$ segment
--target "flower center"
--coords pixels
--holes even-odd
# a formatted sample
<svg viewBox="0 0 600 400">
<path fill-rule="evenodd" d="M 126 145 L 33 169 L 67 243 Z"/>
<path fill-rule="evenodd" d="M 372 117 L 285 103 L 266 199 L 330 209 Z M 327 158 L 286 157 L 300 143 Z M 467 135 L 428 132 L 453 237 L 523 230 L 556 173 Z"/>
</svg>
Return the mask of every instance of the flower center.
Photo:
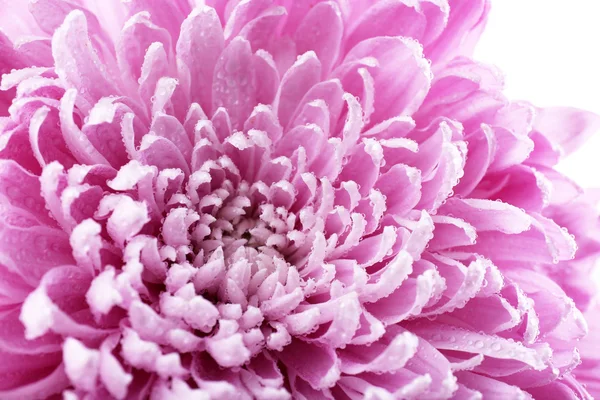
<svg viewBox="0 0 600 400">
<path fill-rule="evenodd" d="M 168 201 L 167 213 L 162 226 L 163 251 L 168 253 L 170 262 L 168 277 L 166 281 L 167 293 L 162 294 L 161 311 L 168 314 L 173 297 L 201 297 L 211 303 L 220 312 L 220 318 L 231 318 L 247 328 L 258 327 L 264 330 L 266 323 L 278 320 L 293 311 L 304 298 L 305 283 L 295 265 L 303 259 L 304 235 L 301 231 L 299 218 L 273 195 L 273 189 L 260 182 L 250 184 L 243 180 L 236 181 L 223 178 L 213 173 L 208 180 L 210 185 L 198 184 L 199 174 L 193 174 L 187 184 L 187 194 L 174 193 Z M 193 328 L 208 332 L 217 327 L 211 320 L 192 324 Z M 251 321 L 239 322 L 243 315 L 252 314 Z M 192 320 L 204 317 L 195 315 Z M 208 192 L 195 195 L 203 190 Z"/>
</svg>

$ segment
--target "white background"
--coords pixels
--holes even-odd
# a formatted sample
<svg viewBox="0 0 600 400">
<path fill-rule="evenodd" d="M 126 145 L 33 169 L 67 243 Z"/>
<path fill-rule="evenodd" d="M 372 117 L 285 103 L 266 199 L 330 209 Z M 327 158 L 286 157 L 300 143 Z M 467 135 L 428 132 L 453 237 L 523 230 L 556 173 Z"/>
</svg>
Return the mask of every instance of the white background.
<svg viewBox="0 0 600 400">
<path fill-rule="evenodd" d="M 571 106 L 586 109 L 600 114 L 600 0 L 492 0 L 492 7 L 487 27 L 475 51 L 475 59 L 498 66 L 504 72 L 506 85 L 505 94 L 512 100 L 527 100 L 538 106 Z M 600 131 L 586 145 L 573 155 L 563 160 L 557 167 L 584 187 L 600 187 Z M 600 286 L 600 259 L 591 278 Z"/>
<path fill-rule="evenodd" d="M 497 65 L 504 73 L 506 85 L 505 94 L 512 100 L 527 100 L 538 106 L 571 106 L 586 109 L 600 114 L 600 0 L 492 0 L 492 7 L 487 27 L 475 52 L 476 60 Z M 559 166 L 561 170 L 585 187 L 600 187 L 600 131 L 596 136 L 574 156 L 565 159 Z"/>
</svg>

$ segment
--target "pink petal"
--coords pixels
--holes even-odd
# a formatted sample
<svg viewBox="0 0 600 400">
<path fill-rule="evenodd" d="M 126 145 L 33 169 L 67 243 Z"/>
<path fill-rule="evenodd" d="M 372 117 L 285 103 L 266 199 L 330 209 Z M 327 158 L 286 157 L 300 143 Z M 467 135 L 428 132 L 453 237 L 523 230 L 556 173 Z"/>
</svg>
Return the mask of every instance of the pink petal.
<svg viewBox="0 0 600 400">
<path fill-rule="evenodd" d="M 57 265 L 69 264 L 73 262 L 70 252 L 70 247 L 68 243 L 68 239 L 64 233 L 56 229 L 43 226 L 36 226 L 25 228 L 10 226 L 4 221 L 0 226 L 0 244 L 2 253 L 11 269 L 21 275 L 27 282 L 36 283 L 48 269 Z M 36 246 L 31 246 L 32 242 Z"/>
<path fill-rule="evenodd" d="M 486 398 L 516 398 L 531 399 L 532 397 L 526 392 L 515 386 L 512 386 L 497 380 L 492 379 L 484 376 L 465 371 L 463 372 L 457 372 L 456 374 L 460 382 L 466 386 L 467 388 L 475 390 L 481 393 Z"/>
<path fill-rule="evenodd" d="M 321 74 L 321 64 L 315 53 L 311 51 L 300 56 L 294 65 L 282 76 L 280 87 L 274 102 L 274 109 L 277 110 L 277 115 L 282 126 L 287 126 L 304 95 L 320 80 Z"/>
<path fill-rule="evenodd" d="M 78 90 L 82 98 L 81 102 L 82 109 L 89 111 L 93 105 L 101 98 L 119 93 L 107 75 L 107 72 L 99 58 L 95 53 L 89 39 L 86 19 L 84 14 L 80 11 L 72 11 L 65 19 L 64 23 L 57 29 L 53 36 L 52 45 L 57 75 L 68 85 Z"/>
<path fill-rule="evenodd" d="M 42 0 L 33 2 L 29 5 L 29 9 L 32 15 L 35 19 L 39 27 L 47 34 L 52 35 L 55 31 L 63 22 L 66 16 L 72 11 L 77 10 L 83 13 L 90 26 L 90 29 L 97 40 L 103 37 L 103 31 L 96 16 L 84 7 L 80 7 L 72 3 L 63 1 L 53 0 Z"/>
<path fill-rule="evenodd" d="M 399 332 L 393 328 L 388 330 L 384 336 L 376 342 L 366 347 L 349 345 L 339 353 L 341 364 L 341 369 L 344 374 L 353 375 L 357 375 L 365 372 L 384 373 L 393 372 L 404 367 L 407 361 L 416 354 L 418 345 L 418 338 L 410 332 Z"/>
<path fill-rule="evenodd" d="M 279 75 L 274 61 L 271 55 L 267 52 L 260 49 L 254 54 L 253 65 L 256 81 L 260 83 L 256 90 L 256 99 L 259 104 L 271 104 L 275 98 L 279 85 Z M 256 108 L 254 108 L 253 115 L 256 110 Z"/>
<path fill-rule="evenodd" d="M 378 301 L 388 296 L 398 289 L 412 272 L 412 259 L 407 252 L 401 251 L 382 268 L 374 273 L 370 274 L 369 281 L 365 285 L 360 299 L 366 302 L 377 304 Z"/>
<path fill-rule="evenodd" d="M 562 156 L 563 152 L 562 148 L 558 145 L 551 142 L 551 140 L 539 132 L 535 130 L 531 132 L 530 137 L 534 143 L 533 151 L 531 152 L 527 161 L 534 166 L 534 164 L 545 165 L 551 167 L 557 164 Z"/>
<path fill-rule="evenodd" d="M 68 147 L 65 142 L 64 137 L 65 135 L 61 135 L 61 131 L 57 127 L 58 119 L 55 110 L 51 110 L 46 107 L 40 107 L 33 116 L 29 128 L 29 139 L 33 153 L 40 165 L 43 166 L 54 161 L 58 161 L 66 167 L 69 167 L 76 163 L 76 160 L 70 152 Z"/>
<path fill-rule="evenodd" d="M 224 42 L 222 26 L 214 9 L 207 7 L 194 9 L 181 26 L 181 34 L 177 43 L 177 57 L 185 64 L 189 70 L 191 81 L 190 87 L 191 101 L 196 102 L 205 110 L 211 110 L 213 102 L 212 97 L 213 78 L 215 66 L 224 47 Z"/>
<path fill-rule="evenodd" d="M 515 234 L 520 233 L 528 229 L 531 225 L 531 218 L 523 211 L 507 203 L 488 200 L 451 198 L 439 210 L 440 214 L 449 215 L 462 219 L 475 227 L 478 232 L 489 231 L 497 231 L 510 234 Z"/>
<path fill-rule="evenodd" d="M 133 238 L 143 227 L 150 220 L 145 203 L 132 200 L 131 197 L 124 195 L 114 195 L 105 197 L 101 201 L 96 215 L 103 217 L 110 214 L 107 223 L 107 229 L 108 233 L 115 241 L 117 245 L 123 246 L 125 242 Z"/>
<path fill-rule="evenodd" d="M 84 133 L 78 128 L 73 119 L 73 112 L 75 103 L 77 96 L 77 91 L 69 88 L 61 100 L 60 117 L 61 125 L 63 132 L 63 137 L 67 146 L 79 163 L 88 164 L 102 164 L 109 165 L 109 163 L 93 145 Z"/>
<path fill-rule="evenodd" d="M 536 146 L 533 140 L 527 136 L 516 133 L 510 130 L 494 126 L 492 128 L 496 141 L 496 150 L 492 161 L 489 166 L 488 171 L 492 172 L 508 168 L 513 165 L 521 164 L 528 159 L 530 154 Z"/>
<path fill-rule="evenodd" d="M 276 116 L 272 108 L 261 104 L 259 104 L 254 109 L 251 115 L 244 125 L 244 130 L 256 129 L 266 132 L 273 144 L 274 143 L 278 142 L 283 132 L 282 128 L 278 121 Z"/>
<path fill-rule="evenodd" d="M 418 315 L 433 295 L 434 287 L 441 278 L 434 271 L 430 270 L 414 278 L 409 278 L 404 283 L 388 296 L 379 300 L 375 303 L 367 305 L 367 310 L 377 318 L 386 324 L 392 324 L 400 322 L 412 315 Z"/>
<path fill-rule="evenodd" d="M 215 67 L 215 73 L 213 81 L 213 111 L 220 107 L 225 107 L 228 111 L 231 118 L 232 126 L 236 130 L 240 128 L 246 120 L 256 104 L 256 87 L 257 83 L 254 81 L 253 72 L 252 53 L 248 42 L 242 39 L 235 39 L 226 47 L 217 63 Z"/>
<path fill-rule="evenodd" d="M 439 163 L 432 177 L 422 183 L 422 195 L 417 207 L 432 211 L 436 210 L 445 200 L 453 194 L 453 189 L 464 174 L 465 160 L 465 151 L 460 142 L 456 144 L 448 144 L 444 146 Z"/>
<path fill-rule="evenodd" d="M 437 251 L 458 246 L 467 246 L 476 242 L 477 233 L 474 227 L 461 219 L 451 217 L 439 216 L 433 216 L 432 218 L 435 224 L 434 236 L 429 243 L 429 248 L 433 251 Z"/>
<path fill-rule="evenodd" d="M 437 39 L 427 47 L 426 52 L 429 58 L 436 63 L 444 64 L 447 61 L 460 54 L 470 56 L 474 46 L 478 39 L 485 25 L 490 6 L 489 1 L 485 0 L 478 0 L 471 2 L 465 3 L 458 0 L 448 0 L 450 11 L 447 23 L 445 29 Z"/>
<path fill-rule="evenodd" d="M 550 193 L 550 198 L 549 200 L 550 204 L 569 204 L 571 203 L 584 194 L 584 190 L 577 183 L 561 173 L 553 169 L 539 166 L 539 170 L 550 182 L 552 186 L 552 190 Z"/>
<path fill-rule="evenodd" d="M 545 208 L 549 201 L 551 190 L 551 182 L 542 174 L 536 171 L 533 167 L 529 167 L 524 165 L 517 165 L 506 170 L 501 173 L 489 174 L 481 181 L 476 189 L 471 193 L 470 197 L 477 198 L 485 198 L 499 200 L 529 211 L 538 212 Z"/>
<path fill-rule="evenodd" d="M 312 163 L 321 153 L 325 144 L 326 138 L 324 133 L 317 125 L 312 124 L 308 125 L 300 125 L 287 132 L 277 144 L 274 153 L 277 155 L 286 156 L 290 157 L 300 146 L 306 151 L 307 159 L 307 163 Z"/>
<path fill-rule="evenodd" d="M 41 189 L 38 177 L 31 174 L 25 170 L 18 164 L 11 160 L 2 160 L 0 163 L 0 193 L 6 200 L 6 204 L 22 209 L 28 212 L 42 224 L 50 226 L 54 226 L 55 222 L 47 213 L 45 209 L 45 203 L 41 195 Z"/>
<path fill-rule="evenodd" d="M 139 87 L 138 91 L 148 110 L 151 110 L 153 106 L 153 98 L 157 85 L 161 78 L 168 74 L 170 66 L 165 48 L 163 44 L 159 42 L 155 42 L 150 45 L 145 53 L 143 63 L 141 67 L 141 74 L 139 80 Z"/>
<path fill-rule="evenodd" d="M 340 374 L 340 362 L 334 351 L 330 348 L 309 344 L 298 339 L 294 339 L 291 344 L 287 346 L 279 353 L 278 358 L 307 382 L 316 390 L 325 389 L 334 385 L 339 378 Z"/>
<path fill-rule="evenodd" d="M 307 104 L 315 104 L 314 100 L 323 100 L 326 106 L 330 123 L 324 131 L 326 132 L 333 131 L 335 128 L 343 106 L 344 91 L 339 80 L 335 79 L 320 82 L 311 87 L 302 98 L 297 107 L 288 125 L 288 130 L 300 124 L 308 122 L 303 118 Z M 348 112 L 353 121 L 356 118 L 353 112 Z M 358 131 L 355 137 L 358 137 Z"/>
<path fill-rule="evenodd" d="M 322 67 L 322 72 L 324 75 L 328 74 L 337 58 L 339 54 L 343 30 L 343 25 L 341 13 L 336 3 L 332 2 L 320 2 L 308 12 L 298 27 L 295 34 L 297 49 L 300 54 L 304 53 L 311 50 L 315 52 L 321 63 Z"/>
<path fill-rule="evenodd" d="M 316 340 L 332 348 L 343 348 L 352 340 L 358 328 L 361 314 L 361 305 L 356 294 L 352 293 L 326 303 L 326 310 L 321 312 L 321 319 L 324 323 L 329 317 L 327 314 L 331 314 L 331 323 L 328 329 L 323 335 L 316 337 Z"/>
<path fill-rule="evenodd" d="M 381 192 L 385 197 L 385 203 L 388 212 L 401 216 L 405 214 L 416 206 L 420 199 L 421 195 L 420 191 L 421 187 L 421 176 L 419 170 L 401 164 L 397 164 L 379 177 L 374 187 Z"/>
<path fill-rule="evenodd" d="M 71 338 L 67 338 L 63 346 L 63 356 L 65 367 L 65 372 L 75 387 L 88 392 L 95 390 L 97 384 L 96 381 L 98 376 L 100 359 L 98 351 L 86 348 L 81 342 L 76 339 Z"/>
<path fill-rule="evenodd" d="M 61 364 L 48 375 L 34 382 L 26 384 L 27 385 L 5 390 L 0 390 L 0 397 L 7 400 L 21 400 L 25 398 L 32 398 L 36 397 L 45 398 L 50 397 L 59 393 L 69 385 L 69 380 Z"/>
<path fill-rule="evenodd" d="M 556 107 L 552 108 L 539 109 L 535 119 L 533 129 L 545 136 L 552 142 L 562 147 L 567 154 L 573 152 L 576 148 L 580 146 L 592 135 L 596 133 L 600 130 L 600 118 L 596 115 L 590 112 L 569 108 L 564 108 Z"/>
<path fill-rule="evenodd" d="M 171 52 L 171 37 L 167 31 L 153 24 L 150 19 L 150 15 L 145 12 L 141 12 L 134 15 L 126 22 L 120 35 L 119 41 L 116 45 L 117 59 L 119 67 L 133 82 L 137 82 L 140 78 L 142 73 L 142 67 L 149 47 L 154 43 L 160 43 L 166 51 Z"/>
<path fill-rule="evenodd" d="M 156 113 L 150 129 L 150 131 L 159 136 L 167 139 L 176 146 L 188 163 L 191 159 L 192 149 L 192 144 L 183 126 L 175 117 L 161 113 Z"/>
<path fill-rule="evenodd" d="M 573 258 L 576 248 L 575 241 L 553 221 L 536 215 L 531 228 L 521 233 L 508 235 L 494 231 L 479 233 L 476 244 L 465 247 L 458 247 L 452 250 L 460 251 L 469 247 L 469 251 L 484 255 L 492 260 L 502 260 L 542 262 L 550 263 Z"/>
<path fill-rule="evenodd" d="M 519 310 L 515 308 L 505 299 L 499 296 L 492 296 L 488 297 L 477 297 L 469 301 L 464 307 L 455 310 L 451 313 L 447 315 L 450 321 L 460 321 L 456 323 L 469 329 L 477 329 L 483 332 L 492 333 L 497 333 L 508 330 L 516 326 L 521 322 L 522 316 Z M 471 323 L 475 315 L 481 321 L 477 324 Z"/>
<path fill-rule="evenodd" d="M 410 37 L 426 45 L 442 31 L 449 11 L 448 5 L 445 1 L 433 2 L 420 1 L 415 3 L 403 2 L 380 2 L 373 5 L 362 14 L 348 37 L 347 42 L 350 47 L 363 40 L 378 36 L 401 36 Z"/>
<path fill-rule="evenodd" d="M 479 129 L 482 122 L 493 120 L 498 111 L 507 106 L 508 102 L 501 92 L 503 85 L 503 78 L 499 71 L 493 67 L 478 63 L 466 58 L 456 58 L 438 74 L 423 104 L 414 117 L 418 121 L 429 123 L 437 117 L 445 117 L 461 122 L 464 126 L 467 133 Z"/>
<path fill-rule="evenodd" d="M 468 154 L 464 168 L 464 174 L 459 183 L 454 187 L 454 192 L 458 195 L 467 197 L 485 175 L 493 159 L 496 147 L 498 145 L 493 132 L 489 126 L 482 124 L 481 129 L 472 134 L 465 137 L 468 142 L 467 150 Z"/>
<path fill-rule="evenodd" d="M 456 309 L 460 309 L 470 302 L 477 295 L 483 295 L 483 285 L 486 283 L 489 288 L 493 287 L 492 274 L 488 271 L 492 268 L 489 262 L 482 259 L 478 259 L 470 263 L 468 267 L 454 260 L 437 255 L 432 258 L 441 276 L 445 279 L 446 287 L 440 300 L 423 310 L 422 315 L 426 316 L 449 313 Z"/>
<path fill-rule="evenodd" d="M 30 12 L 26 3 L 18 4 L 9 4 L 13 7 L 9 16 L 8 13 L 3 13 L 2 18 L 0 18 L 0 23 L 3 28 L 2 36 L 7 35 L 10 39 L 14 40 L 27 34 L 40 35 L 43 33 L 37 28 L 35 21 Z M 9 6 L 7 2 L 3 1 L 2 6 Z"/>
<path fill-rule="evenodd" d="M 32 287 L 26 283 L 22 277 L 17 273 L 13 271 L 4 264 L 4 260 L 0 264 L 0 278 L 2 283 L 0 283 L 0 306 L 13 305 L 21 303 L 32 289 Z"/>
<path fill-rule="evenodd" d="M 268 49 L 272 53 L 273 36 L 276 35 L 279 27 L 285 19 L 286 15 L 286 9 L 283 7 L 271 7 L 260 14 L 255 18 L 246 24 L 239 33 L 239 37 L 246 39 L 251 45 L 252 51 L 257 51 L 260 49 Z"/>
<path fill-rule="evenodd" d="M 120 363 L 117 359 L 111 352 L 112 349 L 103 344 L 100 350 L 100 369 L 99 371 L 100 379 L 111 395 L 120 400 L 125 398 L 127 394 L 129 386 L 132 380 L 132 375 L 124 371 Z M 131 395 L 133 396 L 133 390 L 130 390 Z"/>
<path fill-rule="evenodd" d="M 189 174 L 189 166 L 184 156 L 173 142 L 162 137 L 151 134 L 146 134 L 143 139 L 139 149 L 139 159 L 143 161 L 145 164 L 155 166 L 160 170 L 172 168 L 182 170 L 185 174 Z"/>
<path fill-rule="evenodd" d="M 92 145 L 110 164 L 113 168 L 118 168 L 125 164 L 128 159 L 126 151 L 121 135 L 121 123 L 127 108 L 118 103 L 111 103 L 109 99 L 101 99 L 94 107 L 91 111 L 88 122 L 82 128 L 83 134 L 88 138 Z"/>
<path fill-rule="evenodd" d="M 129 10 L 130 14 L 135 14 L 144 11 L 148 11 L 153 18 L 154 23 L 167 30 L 173 39 L 177 39 L 179 35 L 179 28 L 185 18 L 191 11 L 191 6 L 186 0 L 174 0 L 173 2 L 165 3 L 159 0 L 133 0 L 127 2 L 126 6 Z"/>
<path fill-rule="evenodd" d="M 221 143 L 225 141 L 231 134 L 233 129 L 231 119 L 227 109 L 223 107 L 219 107 L 214 113 L 211 120 L 216 136 Z"/>
<path fill-rule="evenodd" d="M 374 106 L 375 110 L 371 116 L 371 122 L 376 123 L 380 122 L 390 115 L 411 115 L 421 104 L 430 88 L 431 74 L 429 65 L 423 57 L 422 50 L 418 44 L 407 39 L 398 37 L 375 37 L 361 42 L 349 51 L 339 67 L 334 71 L 334 75 L 339 76 L 346 90 L 356 95 L 363 94 L 352 83 L 358 81 L 352 76 L 354 68 L 353 64 L 362 59 L 371 58 L 375 60 L 377 64 L 366 68 L 372 76 L 374 81 L 375 102 Z M 402 72 L 399 76 L 395 66 L 400 64 L 405 65 Z"/>
<path fill-rule="evenodd" d="M 369 139 L 364 139 L 363 143 L 354 147 L 353 154 L 349 155 L 347 162 L 342 169 L 339 176 L 340 181 L 351 180 L 357 183 L 362 196 L 366 196 L 379 177 L 379 169 L 382 162 L 383 155 L 383 151 L 381 147 L 375 140 Z"/>
<path fill-rule="evenodd" d="M 221 366 L 227 368 L 244 365 L 250 358 L 250 353 L 243 343 L 241 334 L 237 333 L 227 338 L 216 340 L 207 340 L 207 350 L 219 364 Z"/>
<path fill-rule="evenodd" d="M 267 10 L 271 3 L 271 2 L 264 0 L 251 0 L 244 2 L 232 3 L 233 9 L 230 9 L 230 13 L 227 17 L 227 22 L 224 30 L 225 38 L 229 40 L 238 35 L 242 28 L 247 24 L 258 17 L 263 12 Z"/>
<path fill-rule="evenodd" d="M 90 275 L 73 266 L 63 266 L 51 269 L 43 277 L 38 288 L 29 295 L 23 305 L 20 316 L 21 321 L 25 327 L 25 337 L 34 339 L 43 335 L 47 332 L 52 331 L 61 335 L 84 339 L 95 340 L 107 336 L 111 331 L 103 330 L 79 321 L 75 319 L 81 309 L 84 302 L 84 291 L 90 281 Z"/>
<path fill-rule="evenodd" d="M 25 328 L 19 319 L 20 310 L 16 309 L 6 314 L 1 318 L 3 329 L 0 335 L 0 346 L 7 351 L 16 355 L 24 355 L 31 356 L 47 355 L 60 352 L 60 339 L 55 335 L 46 335 L 34 340 L 27 340 L 25 337 Z"/>
<path fill-rule="evenodd" d="M 552 397 L 557 398 L 580 398 L 584 399 L 593 397 L 588 392 L 586 385 L 580 383 L 579 378 L 577 381 L 574 375 L 568 374 L 559 381 L 555 381 L 550 384 L 534 388 L 529 388 L 527 391 L 536 398 Z"/>
<path fill-rule="evenodd" d="M 32 149 L 29 138 L 28 126 L 19 126 L 9 130 L 4 131 L 0 143 L 0 156 L 4 159 L 11 159 L 16 161 L 20 165 L 28 171 L 39 174 L 41 171 L 40 165 Z"/>
</svg>

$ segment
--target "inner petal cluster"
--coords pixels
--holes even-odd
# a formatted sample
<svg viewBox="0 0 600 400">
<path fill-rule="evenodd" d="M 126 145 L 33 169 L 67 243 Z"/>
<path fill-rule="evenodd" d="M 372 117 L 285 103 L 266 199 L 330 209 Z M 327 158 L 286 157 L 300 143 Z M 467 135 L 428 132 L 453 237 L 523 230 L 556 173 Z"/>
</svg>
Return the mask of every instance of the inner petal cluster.
<svg viewBox="0 0 600 400">
<path fill-rule="evenodd" d="M 15 18 L 36 35 L 14 41 L 0 32 L 0 114 L 0 158 L 0 360 L 0 400 L 63 396 L 67 399 L 310 399 L 589 398 L 589 394 L 572 373 L 582 360 L 577 347 L 589 328 L 581 311 L 590 305 L 595 289 L 585 280 L 594 256 L 600 251 L 597 212 L 578 186 L 553 169 L 564 150 L 569 150 L 600 123 L 596 115 L 572 109 L 538 109 L 525 102 L 512 102 L 502 95 L 502 77 L 495 69 L 468 58 L 490 8 L 486 0 L 345 1 L 207 0 L 196 6 L 187 1 L 36 0 L 25 10 L 15 3 Z M 594 375 L 594 363 L 585 365 L 586 379 Z M 587 341 L 580 348 L 593 354 Z"/>
</svg>

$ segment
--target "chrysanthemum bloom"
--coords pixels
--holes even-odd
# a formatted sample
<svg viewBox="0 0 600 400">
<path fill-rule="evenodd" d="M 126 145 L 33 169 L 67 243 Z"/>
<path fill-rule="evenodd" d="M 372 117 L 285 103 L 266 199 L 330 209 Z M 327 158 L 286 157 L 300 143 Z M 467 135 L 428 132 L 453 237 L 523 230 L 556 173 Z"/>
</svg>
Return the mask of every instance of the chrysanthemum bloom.
<svg viewBox="0 0 600 400">
<path fill-rule="evenodd" d="M 67 399 L 441 399 L 590 398 L 582 382 L 598 393 L 599 352 L 590 341 L 581 343 L 584 360 L 580 381 L 571 373 L 582 359 L 576 347 L 588 328 L 582 313 L 594 302 L 587 274 L 598 248 L 598 220 L 592 200 L 553 168 L 563 152 L 569 152 L 599 125 L 596 116 L 573 109 L 540 109 L 504 98 L 498 71 L 467 58 L 485 23 L 489 4 L 484 0 L 299 1 L 283 0 L 209 1 L 192 4 L 185 0 L 33 0 L 4 2 L 0 26 L 1 113 L 0 130 L 0 400 L 60 397 Z"/>
</svg>

